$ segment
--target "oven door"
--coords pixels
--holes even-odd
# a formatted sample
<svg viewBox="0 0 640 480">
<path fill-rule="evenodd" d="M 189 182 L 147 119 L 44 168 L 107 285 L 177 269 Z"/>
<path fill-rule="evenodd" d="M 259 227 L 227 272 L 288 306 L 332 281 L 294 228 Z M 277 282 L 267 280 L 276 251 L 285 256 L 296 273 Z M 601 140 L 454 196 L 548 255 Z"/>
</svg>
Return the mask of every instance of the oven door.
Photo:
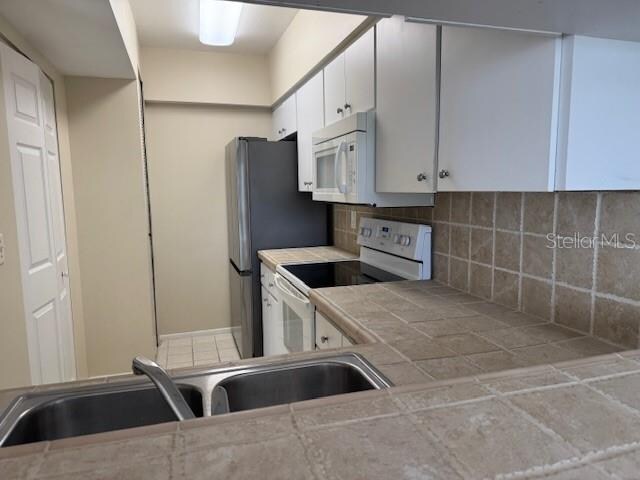
<svg viewBox="0 0 640 480">
<path fill-rule="evenodd" d="M 356 185 L 357 171 L 357 144 L 355 135 L 351 134 L 314 145 L 313 166 L 314 183 L 313 194 L 313 200 L 345 203 L 357 203 L 357 190 Z"/>
<path fill-rule="evenodd" d="M 308 298 L 295 288 L 292 284 L 279 274 L 276 274 L 274 282 L 279 294 L 279 311 L 282 319 L 282 323 L 284 344 L 287 350 L 291 353 L 314 350 L 314 340 L 315 336 L 314 327 L 314 309 Z"/>
</svg>

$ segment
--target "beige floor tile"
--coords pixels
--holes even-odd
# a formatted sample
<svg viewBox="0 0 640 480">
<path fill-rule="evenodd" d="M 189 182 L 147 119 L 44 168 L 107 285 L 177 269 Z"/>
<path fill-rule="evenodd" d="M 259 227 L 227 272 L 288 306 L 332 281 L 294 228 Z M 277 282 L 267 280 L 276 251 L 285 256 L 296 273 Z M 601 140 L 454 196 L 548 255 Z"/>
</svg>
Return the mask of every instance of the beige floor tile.
<svg viewBox="0 0 640 480">
<path fill-rule="evenodd" d="M 168 352 L 170 356 L 190 353 L 193 351 L 193 347 L 189 345 L 190 346 L 171 346 L 170 344 Z"/>
<path fill-rule="evenodd" d="M 193 337 L 193 341 L 194 347 L 196 344 L 209 343 L 215 343 L 215 335 L 199 335 Z"/>
<path fill-rule="evenodd" d="M 237 350 L 233 349 L 233 350 L 218 350 L 220 361 L 230 361 L 239 360 L 240 358 L 239 354 Z"/>
<path fill-rule="evenodd" d="M 169 361 L 166 368 L 169 369 L 185 368 L 194 366 L 194 365 L 193 361 L 183 362 L 175 362 Z"/>
<path fill-rule="evenodd" d="M 217 351 L 207 351 L 205 352 L 194 352 L 194 360 L 197 361 L 205 360 L 210 361 L 216 361 L 220 358 Z"/>
<path fill-rule="evenodd" d="M 182 354 L 172 355 L 170 354 L 167 359 L 168 363 L 182 363 L 189 362 L 193 361 L 193 355 L 192 353 L 188 353 L 186 354 Z"/>
<path fill-rule="evenodd" d="M 192 345 L 192 339 L 193 338 L 189 337 L 188 338 L 184 338 L 170 339 L 169 342 L 169 347 L 190 346 Z"/>
<path fill-rule="evenodd" d="M 217 351 L 217 347 L 215 343 L 204 343 L 200 344 L 194 344 L 193 349 L 194 352 L 213 352 Z"/>
</svg>

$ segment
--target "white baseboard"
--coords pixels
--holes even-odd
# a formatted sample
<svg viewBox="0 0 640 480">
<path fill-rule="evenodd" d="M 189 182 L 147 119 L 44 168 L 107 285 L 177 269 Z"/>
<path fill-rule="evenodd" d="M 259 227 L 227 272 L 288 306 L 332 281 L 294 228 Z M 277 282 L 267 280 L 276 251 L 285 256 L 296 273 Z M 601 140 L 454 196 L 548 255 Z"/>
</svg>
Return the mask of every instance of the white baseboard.
<svg viewBox="0 0 640 480">
<path fill-rule="evenodd" d="M 225 334 L 229 334 L 233 331 L 231 327 L 226 327 L 215 329 L 194 331 L 188 332 L 169 334 L 159 335 L 158 337 L 161 342 L 166 340 L 177 339 L 196 336 L 214 335 Z"/>
</svg>

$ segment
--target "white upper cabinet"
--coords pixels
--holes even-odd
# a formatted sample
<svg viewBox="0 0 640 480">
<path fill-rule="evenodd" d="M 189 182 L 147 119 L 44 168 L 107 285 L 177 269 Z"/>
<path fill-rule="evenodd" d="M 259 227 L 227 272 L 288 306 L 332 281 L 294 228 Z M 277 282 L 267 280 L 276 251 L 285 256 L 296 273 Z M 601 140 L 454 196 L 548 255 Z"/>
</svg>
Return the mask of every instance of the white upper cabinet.
<svg viewBox="0 0 640 480">
<path fill-rule="evenodd" d="M 561 97 L 556 186 L 557 190 L 640 190 L 640 43 L 572 36 L 563 40 L 562 93 Z"/>
<path fill-rule="evenodd" d="M 343 52 L 324 68 L 324 94 L 325 114 L 326 124 L 329 125 L 343 118 L 344 107 L 346 95 L 345 70 L 345 55 Z"/>
<path fill-rule="evenodd" d="M 376 191 L 388 193 L 429 193 L 435 191 L 438 81 L 437 61 L 438 45 L 438 26 L 405 22 L 403 16 L 380 20 L 376 27 L 376 122 Z"/>
<path fill-rule="evenodd" d="M 375 28 L 372 28 L 345 50 L 345 78 L 346 82 L 345 93 L 345 115 L 372 110 L 375 106 Z"/>
<path fill-rule="evenodd" d="M 375 29 L 370 29 L 350 46 L 340 55 L 324 68 L 325 93 L 324 97 L 325 105 L 325 119 L 327 126 L 353 113 L 369 111 L 375 107 Z"/>
<path fill-rule="evenodd" d="M 553 191 L 555 187 L 555 162 L 556 156 L 561 53 L 561 39 L 555 37 L 518 32 L 489 29 L 444 26 L 442 30 L 440 124 L 438 168 L 438 191 Z"/>
<path fill-rule="evenodd" d="M 288 136 L 297 131 L 296 95 L 291 95 L 274 110 L 272 117 L 272 140 L 279 140 Z"/>
<path fill-rule="evenodd" d="M 313 148 L 312 137 L 314 132 L 325 126 L 324 115 L 324 90 L 323 73 L 319 72 L 300 88 L 296 94 L 298 129 L 297 141 L 298 149 L 298 169 L 299 191 L 312 191 L 313 183 Z"/>
</svg>

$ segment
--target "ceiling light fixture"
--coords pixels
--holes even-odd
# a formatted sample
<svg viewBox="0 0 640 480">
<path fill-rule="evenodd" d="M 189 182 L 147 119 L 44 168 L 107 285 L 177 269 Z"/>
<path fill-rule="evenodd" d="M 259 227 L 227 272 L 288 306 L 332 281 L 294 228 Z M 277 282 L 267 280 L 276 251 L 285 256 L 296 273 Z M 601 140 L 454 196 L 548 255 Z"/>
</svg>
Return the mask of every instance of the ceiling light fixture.
<svg viewBox="0 0 640 480">
<path fill-rule="evenodd" d="M 228 46 L 233 44 L 236 36 L 243 6 L 241 2 L 217 0 L 200 0 L 200 27 L 199 36 L 200 42 L 206 45 L 219 46 Z"/>
</svg>

